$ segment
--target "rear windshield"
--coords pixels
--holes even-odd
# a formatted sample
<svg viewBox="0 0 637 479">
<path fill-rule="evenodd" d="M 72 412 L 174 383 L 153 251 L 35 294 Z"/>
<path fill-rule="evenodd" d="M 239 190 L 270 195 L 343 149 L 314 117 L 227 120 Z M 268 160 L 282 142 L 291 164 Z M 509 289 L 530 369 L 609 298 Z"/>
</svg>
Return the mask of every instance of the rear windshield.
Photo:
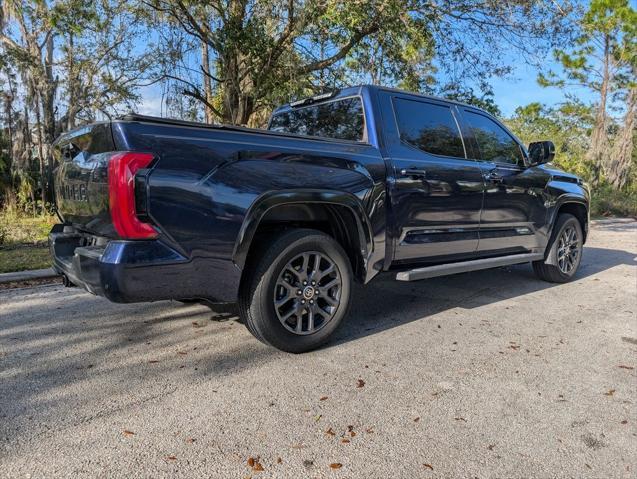
<svg viewBox="0 0 637 479">
<path fill-rule="evenodd" d="M 273 131 L 303 135 L 358 141 L 364 141 L 364 120 L 363 107 L 359 96 L 293 109 L 273 115 L 270 122 L 269 129 Z"/>
</svg>

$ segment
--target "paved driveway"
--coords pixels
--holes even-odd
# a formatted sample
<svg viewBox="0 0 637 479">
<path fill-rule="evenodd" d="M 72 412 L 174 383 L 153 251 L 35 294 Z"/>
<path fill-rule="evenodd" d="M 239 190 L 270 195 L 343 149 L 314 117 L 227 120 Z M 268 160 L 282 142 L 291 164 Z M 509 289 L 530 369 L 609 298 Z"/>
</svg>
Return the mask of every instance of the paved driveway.
<svg viewBox="0 0 637 479">
<path fill-rule="evenodd" d="M 598 223 L 593 229 L 576 282 L 556 286 L 536 280 L 528 265 L 401 284 L 386 276 L 356 290 L 352 315 L 330 347 L 297 357 L 270 349 L 254 340 L 240 323 L 210 313 L 206 307 L 169 302 L 118 306 L 77 289 L 49 286 L 0 292 L 0 477 L 108 476 L 143 477 L 336 477 L 359 478 L 468 477 L 637 477 L 637 222 L 615 220 Z"/>
</svg>

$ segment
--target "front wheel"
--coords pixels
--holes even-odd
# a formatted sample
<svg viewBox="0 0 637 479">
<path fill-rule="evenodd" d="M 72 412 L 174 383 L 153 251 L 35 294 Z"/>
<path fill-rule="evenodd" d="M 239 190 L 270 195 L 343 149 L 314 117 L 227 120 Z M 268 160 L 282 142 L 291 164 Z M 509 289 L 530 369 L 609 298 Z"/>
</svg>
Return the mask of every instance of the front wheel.
<svg viewBox="0 0 637 479">
<path fill-rule="evenodd" d="M 300 353 L 315 349 L 326 342 L 346 316 L 349 306 L 352 277 L 351 265 L 342 247 L 331 237 L 319 231 L 308 229 L 296 229 L 287 231 L 277 236 L 251 260 L 241 286 L 239 302 L 240 315 L 251 333 L 258 339 L 265 343 L 287 352 Z"/>
<path fill-rule="evenodd" d="M 583 246 L 583 234 L 581 225 L 578 219 L 572 215 L 563 213 L 557 219 L 551 241 L 548 246 L 549 252 L 546 260 L 533 262 L 533 267 L 534 271 L 539 278 L 546 281 L 560 283 L 564 283 L 570 281 L 576 273 L 581 261 Z"/>
</svg>

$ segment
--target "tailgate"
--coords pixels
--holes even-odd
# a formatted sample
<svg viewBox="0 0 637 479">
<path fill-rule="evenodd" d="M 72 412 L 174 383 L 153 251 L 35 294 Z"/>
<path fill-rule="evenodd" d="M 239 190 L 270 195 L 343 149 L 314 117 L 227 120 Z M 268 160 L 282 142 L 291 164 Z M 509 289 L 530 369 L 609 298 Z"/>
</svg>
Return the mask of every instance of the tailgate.
<svg viewBox="0 0 637 479">
<path fill-rule="evenodd" d="M 54 144 L 54 153 L 58 165 L 54 172 L 55 201 L 58 213 L 64 222 L 76 226 L 78 229 L 102 236 L 116 237 L 109 211 L 108 172 L 108 162 L 116 149 L 113 140 L 110 123 L 98 123 L 74 130 L 61 136 Z"/>
</svg>

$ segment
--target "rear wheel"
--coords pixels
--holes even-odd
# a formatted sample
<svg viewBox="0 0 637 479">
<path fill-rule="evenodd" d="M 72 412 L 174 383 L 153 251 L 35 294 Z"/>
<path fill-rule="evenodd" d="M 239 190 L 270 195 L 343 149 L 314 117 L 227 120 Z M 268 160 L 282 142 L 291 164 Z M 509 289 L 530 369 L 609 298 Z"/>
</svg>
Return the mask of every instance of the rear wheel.
<svg viewBox="0 0 637 479">
<path fill-rule="evenodd" d="M 239 305 L 240 314 L 250 332 L 259 340 L 284 351 L 299 353 L 315 349 L 326 342 L 347 314 L 350 296 L 352 272 L 348 258 L 340 245 L 331 237 L 319 231 L 308 229 L 298 229 L 285 232 L 271 239 L 271 243 L 260 251 L 250 263 L 241 287 Z"/>
<path fill-rule="evenodd" d="M 549 247 L 549 254 L 546 260 L 533 262 L 533 270 L 540 279 L 551 282 L 563 283 L 571 280 L 575 274 L 580 264 L 581 260 L 583 245 L 583 235 L 581 226 L 579 220 L 572 215 L 564 213 L 559 215 Z"/>
</svg>

